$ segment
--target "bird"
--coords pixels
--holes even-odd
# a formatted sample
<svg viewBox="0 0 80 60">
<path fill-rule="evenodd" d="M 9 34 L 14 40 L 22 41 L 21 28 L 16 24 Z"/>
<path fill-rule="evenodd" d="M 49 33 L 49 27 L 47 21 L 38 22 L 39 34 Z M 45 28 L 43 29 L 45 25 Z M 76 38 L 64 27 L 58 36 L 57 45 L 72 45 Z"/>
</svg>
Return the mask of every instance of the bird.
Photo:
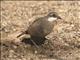
<svg viewBox="0 0 80 60">
<path fill-rule="evenodd" d="M 19 37 L 24 34 L 29 34 L 31 37 L 31 39 L 35 44 L 40 45 L 44 43 L 46 39 L 45 36 L 46 36 L 52 32 L 54 26 L 54 22 L 58 21 L 56 20 L 61 20 L 61 17 L 55 12 L 51 12 L 49 13 L 45 16 L 37 18 L 29 27 L 26 31 L 17 36 L 18 37 Z"/>
</svg>

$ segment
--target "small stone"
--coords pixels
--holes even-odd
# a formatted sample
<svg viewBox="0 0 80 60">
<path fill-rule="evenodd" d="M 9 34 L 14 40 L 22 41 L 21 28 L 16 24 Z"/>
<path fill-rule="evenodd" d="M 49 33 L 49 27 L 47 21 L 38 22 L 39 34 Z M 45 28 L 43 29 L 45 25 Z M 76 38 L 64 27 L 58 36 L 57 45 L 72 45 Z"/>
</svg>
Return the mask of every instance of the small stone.
<svg viewBox="0 0 80 60">
<path fill-rule="evenodd" d="M 12 46 L 16 49 L 18 47 L 16 46 Z"/>
<path fill-rule="evenodd" d="M 9 52 L 13 53 L 15 51 L 11 50 Z"/>
<path fill-rule="evenodd" d="M 39 52 L 36 51 L 33 53 L 37 54 Z"/>
</svg>

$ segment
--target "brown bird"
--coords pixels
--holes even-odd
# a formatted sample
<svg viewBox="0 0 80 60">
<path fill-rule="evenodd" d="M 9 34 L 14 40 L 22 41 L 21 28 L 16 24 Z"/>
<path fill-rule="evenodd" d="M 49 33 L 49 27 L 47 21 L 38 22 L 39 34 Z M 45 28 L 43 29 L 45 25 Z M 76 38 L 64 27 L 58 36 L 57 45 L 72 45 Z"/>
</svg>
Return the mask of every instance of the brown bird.
<svg viewBox="0 0 80 60">
<path fill-rule="evenodd" d="M 52 32 L 54 26 L 54 22 L 55 22 L 60 19 L 62 18 L 59 16 L 58 15 L 56 12 L 50 12 L 47 16 L 41 17 L 37 19 L 32 23 L 28 29 L 27 31 L 26 29 L 26 31 L 22 33 L 18 36 L 16 37 L 19 37 L 24 34 L 30 34 L 31 38 L 31 40 L 32 40 L 38 45 L 39 45 L 43 44 L 46 39 L 45 36 L 46 36 L 50 33 Z"/>
</svg>

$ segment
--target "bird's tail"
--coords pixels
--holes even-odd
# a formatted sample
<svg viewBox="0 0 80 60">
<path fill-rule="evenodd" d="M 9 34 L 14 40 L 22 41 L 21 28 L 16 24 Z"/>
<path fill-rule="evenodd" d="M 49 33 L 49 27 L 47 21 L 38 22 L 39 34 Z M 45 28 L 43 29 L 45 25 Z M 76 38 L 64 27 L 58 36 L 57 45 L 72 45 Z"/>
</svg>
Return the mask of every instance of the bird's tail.
<svg viewBox="0 0 80 60">
<path fill-rule="evenodd" d="M 17 38 L 25 34 L 28 34 L 28 31 L 24 31 L 26 32 L 23 32 L 17 36 Z"/>
</svg>

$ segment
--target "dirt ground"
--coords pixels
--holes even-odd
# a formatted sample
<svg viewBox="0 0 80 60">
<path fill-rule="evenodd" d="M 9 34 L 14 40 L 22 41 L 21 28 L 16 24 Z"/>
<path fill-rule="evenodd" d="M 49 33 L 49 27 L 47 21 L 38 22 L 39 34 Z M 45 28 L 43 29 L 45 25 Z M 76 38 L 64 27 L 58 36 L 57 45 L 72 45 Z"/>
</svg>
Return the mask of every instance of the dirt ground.
<svg viewBox="0 0 80 60">
<path fill-rule="evenodd" d="M 1 60 L 80 60 L 80 1 L 1 1 L 1 23 L 0 21 L 1 26 L 0 30 L 1 36 L 1 40 L 0 44 L 1 50 L 0 48 L 1 54 Z M 54 27 L 52 32 L 47 36 L 46 37 L 49 41 L 50 42 L 46 41 L 45 42 L 45 43 L 37 48 L 34 46 L 29 45 L 31 44 L 26 44 L 22 42 L 21 41 L 23 37 L 27 37 L 25 34 L 24 36 L 20 38 L 16 38 L 19 34 L 27 29 L 28 29 L 29 25 L 37 18 L 41 16 L 44 16 L 50 12 L 50 11 L 54 11 L 58 13 L 61 16 L 62 20 L 57 22 Z"/>
</svg>

